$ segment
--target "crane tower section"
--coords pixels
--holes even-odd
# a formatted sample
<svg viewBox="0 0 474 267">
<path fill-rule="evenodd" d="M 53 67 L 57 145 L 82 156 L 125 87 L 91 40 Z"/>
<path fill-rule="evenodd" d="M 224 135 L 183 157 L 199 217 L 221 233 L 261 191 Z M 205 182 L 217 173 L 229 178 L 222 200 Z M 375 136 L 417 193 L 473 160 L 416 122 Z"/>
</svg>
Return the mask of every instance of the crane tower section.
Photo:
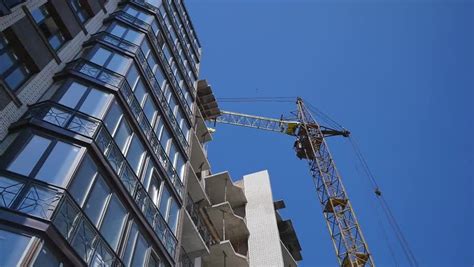
<svg viewBox="0 0 474 267">
<path fill-rule="evenodd" d="M 307 160 L 316 190 L 317 195 L 323 210 L 323 214 L 333 243 L 340 266 L 347 267 L 374 266 L 373 260 L 368 248 L 346 192 L 327 145 L 325 138 L 325 134 L 318 123 L 306 108 L 302 100 L 299 97 L 297 101 L 298 111 L 298 119 L 300 123 L 296 133 L 297 139 L 295 143 L 295 148 L 297 156 L 301 159 Z M 348 132 L 341 132 L 341 135 L 348 135 Z"/>
</svg>

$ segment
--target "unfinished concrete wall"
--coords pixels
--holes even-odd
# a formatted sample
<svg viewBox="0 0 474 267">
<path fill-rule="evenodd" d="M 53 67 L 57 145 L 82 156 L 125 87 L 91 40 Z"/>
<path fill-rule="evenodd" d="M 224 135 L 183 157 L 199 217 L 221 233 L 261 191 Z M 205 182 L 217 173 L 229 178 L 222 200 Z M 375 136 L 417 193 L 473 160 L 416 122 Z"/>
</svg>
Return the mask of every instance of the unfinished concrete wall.
<svg viewBox="0 0 474 267">
<path fill-rule="evenodd" d="M 255 173 L 244 176 L 244 188 L 246 197 L 248 202 L 246 208 L 247 224 L 250 234 L 248 243 L 249 247 L 249 258 L 250 266 L 261 267 L 275 267 L 284 266 L 279 234 L 273 202 L 273 199 L 268 171 L 265 170 L 260 172 Z"/>
</svg>

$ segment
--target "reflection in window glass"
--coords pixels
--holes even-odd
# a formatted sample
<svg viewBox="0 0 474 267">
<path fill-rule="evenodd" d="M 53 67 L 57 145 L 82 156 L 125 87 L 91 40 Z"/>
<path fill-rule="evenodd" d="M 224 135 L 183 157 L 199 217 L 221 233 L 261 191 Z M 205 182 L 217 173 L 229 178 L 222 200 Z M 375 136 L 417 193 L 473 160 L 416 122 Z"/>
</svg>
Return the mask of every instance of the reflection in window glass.
<svg viewBox="0 0 474 267">
<path fill-rule="evenodd" d="M 146 256 L 149 245 L 138 230 L 136 225 L 133 224 L 130 231 L 129 237 L 123 259 L 125 266 L 139 267 L 144 266 Z"/>
<path fill-rule="evenodd" d="M 103 212 L 110 190 L 102 179 L 96 179 L 96 181 L 84 208 L 85 213 L 86 213 L 91 221 L 96 225 L 97 225 L 100 219 L 100 216 Z"/>
<path fill-rule="evenodd" d="M 76 82 L 72 82 L 66 90 L 64 94 L 61 98 L 59 102 L 59 103 L 69 107 L 71 108 L 75 108 L 85 92 L 86 92 L 87 88 L 87 86 L 85 86 Z"/>
<path fill-rule="evenodd" d="M 109 132 L 112 134 L 114 133 L 118 123 L 123 113 L 121 109 L 116 101 L 114 101 L 105 118 L 104 122 Z"/>
<path fill-rule="evenodd" d="M 122 152 L 124 152 L 129 139 L 131 136 L 132 132 L 130 128 L 130 127 L 126 121 L 123 118 L 118 128 L 116 133 L 114 135 L 114 139 L 116 142 L 116 143 Z"/>
<path fill-rule="evenodd" d="M 169 200 L 171 196 L 171 195 L 167 187 L 163 185 L 162 189 L 162 193 L 160 198 L 159 209 L 162 215 L 165 216 L 166 216 L 168 205 Z"/>
<path fill-rule="evenodd" d="M 64 184 L 69 176 L 68 173 L 75 169 L 74 165 L 79 155 L 80 147 L 75 146 L 65 143 L 61 142 L 57 142 L 57 143 L 42 166 L 39 172 L 35 177 L 39 179 L 54 185 L 61 186 Z"/>
<path fill-rule="evenodd" d="M 103 110 L 106 106 L 107 101 L 109 96 L 110 95 L 106 93 L 95 89 L 91 89 L 91 90 L 84 101 L 79 109 L 80 111 L 90 115 L 97 118 L 101 118 L 101 113 L 102 115 Z"/>
<path fill-rule="evenodd" d="M 169 212 L 167 217 L 167 221 L 169 226 L 172 230 L 175 234 L 176 233 L 177 227 L 177 222 L 178 218 L 179 208 L 175 200 L 173 199 L 170 200 L 170 205 Z"/>
<path fill-rule="evenodd" d="M 28 143 L 23 149 L 13 162 L 9 164 L 8 170 L 21 174 L 28 176 L 48 146 L 51 142 L 50 140 L 36 135 L 30 139 Z"/>
<path fill-rule="evenodd" d="M 46 4 L 32 11 L 31 14 L 34 20 L 41 32 L 46 38 L 53 49 L 57 51 L 65 42 L 65 37 L 63 33 L 50 13 L 50 6 Z"/>
<path fill-rule="evenodd" d="M 129 148 L 127 152 L 127 157 L 126 155 L 127 160 L 136 174 L 138 175 L 141 168 L 141 167 L 145 152 L 143 146 L 140 141 L 138 137 L 135 135 L 132 140 Z"/>
<path fill-rule="evenodd" d="M 108 50 L 101 47 L 100 48 L 96 50 L 95 54 L 92 56 L 91 61 L 92 62 L 97 64 L 101 66 L 104 66 L 107 61 L 112 54 L 112 52 Z"/>
<path fill-rule="evenodd" d="M 103 236 L 114 250 L 117 250 L 118 243 L 120 238 L 123 227 L 125 223 L 126 210 L 115 195 L 113 195 L 110 201 L 108 208 L 101 226 L 100 231 Z"/>
<path fill-rule="evenodd" d="M 44 245 L 43 245 L 33 265 L 33 267 L 46 267 L 46 266 L 50 267 L 59 266 L 57 267 L 63 266 L 54 254 Z"/>
<path fill-rule="evenodd" d="M 17 266 L 21 261 L 29 243 L 31 238 L 23 235 L 1 229 L 0 230 L 0 252 L 2 256 L 0 258 L 0 266 Z"/>
<path fill-rule="evenodd" d="M 92 185 L 93 180 L 97 173 L 97 168 L 88 154 L 86 156 L 81 164 L 77 173 L 72 181 L 71 185 L 69 187 L 69 191 L 72 196 L 77 203 L 81 206 L 83 205 L 87 193 Z"/>
</svg>

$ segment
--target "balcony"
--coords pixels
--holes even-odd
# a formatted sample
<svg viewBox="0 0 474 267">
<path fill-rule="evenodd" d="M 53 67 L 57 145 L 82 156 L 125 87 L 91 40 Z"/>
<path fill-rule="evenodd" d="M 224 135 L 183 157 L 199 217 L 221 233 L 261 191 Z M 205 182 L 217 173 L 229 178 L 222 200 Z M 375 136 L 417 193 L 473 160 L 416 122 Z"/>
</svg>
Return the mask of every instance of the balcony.
<svg viewBox="0 0 474 267">
<path fill-rule="evenodd" d="M 144 72 L 144 76 L 151 86 L 151 90 L 153 94 L 162 108 L 163 112 L 166 116 L 171 127 L 178 139 L 180 144 L 187 155 L 188 151 L 189 145 L 167 101 L 165 96 L 148 63 L 141 48 L 138 46 L 124 39 L 115 36 L 106 32 L 102 32 L 93 36 L 94 40 L 98 41 L 110 46 L 114 49 L 118 49 L 127 52 L 129 52 L 136 55 L 136 59 Z M 188 121 L 191 122 L 189 117 L 192 116 L 192 112 L 189 107 L 182 92 L 177 89 L 177 93 L 187 116 Z M 161 62 L 165 67 L 168 66 L 167 71 L 171 73 L 171 69 L 166 60 L 163 63 L 164 57 L 162 53 L 158 53 Z M 111 73 L 115 76 L 121 77 L 121 75 L 115 73 Z M 123 13 L 129 15 L 126 13 L 122 12 L 119 14 Z M 127 83 L 125 80 L 123 83 Z M 122 77 L 123 81 L 124 77 Z M 177 81 L 175 85 L 176 87 Z"/>
<path fill-rule="evenodd" d="M 206 190 L 212 205 L 205 208 L 206 218 L 212 226 L 212 230 L 216 236 L 219 242 L 211 246 L 211 252 L 209 256 L 204 257 L 205 265 L 215 266 L 223 263 L 222 252 L 228 255 L 227 263 L 230 267 L 229 261 L 240 264 L 235 266 L 248 266 L 247 260 L 249 231 L 246 224 L 245 217 L 245 205 L 247 201 L 242 188 L 232 182 L 231 178 L 227 172 L 224 172 L 212 175 L 205 178 Z"/>
<path fill-rule="evenodd" d="M 191 148 L 191 154 L 190 163 L 192 167 L 195 171 L 202 172 L 200 171 L 210 170 L 210 164 L 208 160 L 206 151 L 204 149 L 198 139 L 198 138 L 195 133 L 192 133 L 191 136 L 192 147 Z"/>
<path fill-rule="evenodd" d="M 161 47 L 158 43 L 156 38 L 152 36 L 149 40 L 155 51 L 162 66 L 164 67 L 168 80 L 172 86 L 173 90 L 178 97 L 181 105 L 185 111 L 188 120 L 191 124 L 192 113 L 190 108 L 186 100 L 183 92 L 170 67 L 168 62 L 165 57 Z M 119 20 L 133 25 L 136 27 L 146 31 L 147 32 L 152 32 L 152 26 L 144 21 L 134 17 L 123 11 L 117 11 L 112 14 L 112 16 Z M 149 67 L 142 52 L 138 59 L 144 68 Z M 193 84 L 188 82 L 188 86 L 190 89 L 194 88 Z M 154 79 L 153 73 L 151 71 L 151 77 L 149 74 L 147 75 L 150 79 Z M 159 86 L 155 79 L 154 84 L 155 82 L 159 89 Z M 180 66 L 183 68 L 185 66 Z"/>
<path fill-rule="evenodd" d="M 105 126 L 102 121 L 75 110 L 69 108 L 54 102 L 46 101 L 35 104 L 31 107 L 26 118 L 32 122 L 47 123 L 57 127 L 61 130 L 64 130 L 92 140 L 108 163 L 111 169 L 119 179 L 123 187 L 134 201 L 140 211 L 143 218 L 148 223 L 154 234 L 161 242 L 171 257 L 174 257 L 176 250 L 177 240 L 173 232 L 169 227 L 162 215 L 141 183 L 126 159 Z"/>
<path fill-rule="evenodd" d="M 102 266 L 121 266 L 123 264 L 118 256 L 103 238 L 99 232 L 75 202 L 68 192 L 61 188 L 47 184 L 41 181 L 28 178 L 22 176 L 8 171 L 0 171 L 0 209 L 6 209 L 25 214 L 29 217 L 35 218 L 53 224 L 56 229 L 72 247 L 86 264 L 99 264 Z M 22 218 L 24 224 L 28 219 Z"/>
<path fill-rule="evenodd" d="M 210 205 L 210 202 L 206 193 L 205 190 L 204 180 L 198 178 L 196 173 L 192 167 L 193 166 L 189 166 L 189 168 L 187 172 L 187 189 L 188 193 L 194 201 L 196 203 L 202 201 L 208 205 Z"/>
<path fill-rule="evenodd" d="M 230 241 L 226 240 L 212 246 L 210 250 L 210 255 L 203 258 L 203 266 L 237 266 L 242 267 L 249 266 L 248 260 L 246 256 L 241 254 L 235 250 L 233 245 Z"/>
<path fill-rule="evenodd" d="M 228 172 L 223 172 L 211 175 L 205 178 L 206 190 L 212 205 L 223 203 L 228 203 L 232 209 L 236 209 L 238 214 L 242 217 L 245 217 L 245 205 L 247 202 L 243 189 L 237 185 L 233 183 L 230 176 Z"/>
<path fill-rule="evenodd" d="M 185 250 L 191 255 L 197 256 L 201 256 L 209 253 L 209 247 L 215 243 L 202 217 L 203 214 L 202 209 L 202 205 L 206 203 L 195 203 L 189 195 L 186 201 L 186 215 L 184 219 L 183 226 L 182 243 Z"/>
<path fill-rule="evenodd" d="M 146 138 L 145 142 L 152 148 L 157 161 L 170 182 L 173 186 L 177 193 L 182 199 L 184 195 L 184 186 L 181 181 L 169 158 L 152 128 L 142 109 L 130 88 L 124 77 L 86 60 L 79 59 L 69 63 L 66 67 L 66 70 L 81 75 L 85 75 L 101 83 L 104 83 L 118 89 L 125 100 L 138 124 Z M 84 119 L 78 120 L 82 125 L 87 123 L 86 127 L 81 125 L 80 129 L 70 129 L 73 130 L 81 130 L 82 132 L 86 131 L 85 137 L 92 137 L 90 132 L 92 128 L 97 127 L 97 120 L 93 122 Z"/>
</svg>

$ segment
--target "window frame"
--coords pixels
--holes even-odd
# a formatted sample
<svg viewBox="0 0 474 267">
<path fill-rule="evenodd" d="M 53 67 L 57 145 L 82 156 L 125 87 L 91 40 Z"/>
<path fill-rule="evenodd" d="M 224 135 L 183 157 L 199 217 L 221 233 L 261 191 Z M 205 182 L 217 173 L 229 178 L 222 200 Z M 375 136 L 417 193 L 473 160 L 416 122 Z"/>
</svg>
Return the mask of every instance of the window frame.
<svg viewBox="0 0 474 267">
<path fill-rule="evenodd" d="M 86 152 L 86 147 L 73 143 L 72 141 L 52 136 L 36 130 L 28 129 L 29 130 L 22 131 L 9 146 L 0 160 L 0 168 L 1 168 L 17 175 L 33 179 L 37 182 L 49 185 L 65 188 L 70 182 L 82 160 Z M 74 160 L 71 162 L 70 166 L 75 166 L 69 168 L 65 173 L 64 177 L 60 183 L 56 185 L 48 181 L 43 180 L 38 177 L 37 176 L 47 160 L 50 157 L 51 153 L 56 146 L 58 142 L 61 142 L 71 146 L 74 146 L 79 148 Z M 34 137 L 35 136 L 50 140 L 46 148 L 41 154 L 41 155 L 33 165 L 32 169 L 30 170 L 28 174 L 23 174 L 9 169 L 10 165 L 17 159 Z"/>
<path fill-rule="evenodd" d="M 33 10 L 30 10 L 30 14 L 33 22 L 36 26 L 40 35 L 47 41 L 47 45 L 57 54 L 65 45 L 68 41 L 70 39 L 67 32 L 61 26 L 58 20 L 53 13 L 53 8 L 50 3 L 47 2 Z M 47 25 L 47 21 L 48 19 L 52 20 L 57 28 L 55 32 L 51 32 L 51 29 Z M 55 47 L 52 42 L 54 37 L 61 39 L 59 46 Z M 41 20 L 37 21 L 34 15 L 37 11 L 42 13 L 43 17 Z M 51 36 L 47 36 L 44 29 L 50 31 Z M 46 14 L 43 12 L 46 11 Z"/>
<path fill-rule="evenodd" d="M 0 33 L 0 43 L 2 47 L 0 50 L 0 55 L 8 55 L 8 57 L 13 58 L 13 64 L 0 74 L 1 84 L 5 86 L 7 90 L 13 92 L 17 92 L 29 79 L 33 73 L 27 65 L 23 63 L 18 54 L 15 50 L 13 46 L 11 46 L 11 42 L 4 33 Z M 21 70 L 24 76 L 24 78 L 16 87 L 12 87 L 8 84 L 6 79 L 12 75 L 16 70 Z"/>
</svg>

